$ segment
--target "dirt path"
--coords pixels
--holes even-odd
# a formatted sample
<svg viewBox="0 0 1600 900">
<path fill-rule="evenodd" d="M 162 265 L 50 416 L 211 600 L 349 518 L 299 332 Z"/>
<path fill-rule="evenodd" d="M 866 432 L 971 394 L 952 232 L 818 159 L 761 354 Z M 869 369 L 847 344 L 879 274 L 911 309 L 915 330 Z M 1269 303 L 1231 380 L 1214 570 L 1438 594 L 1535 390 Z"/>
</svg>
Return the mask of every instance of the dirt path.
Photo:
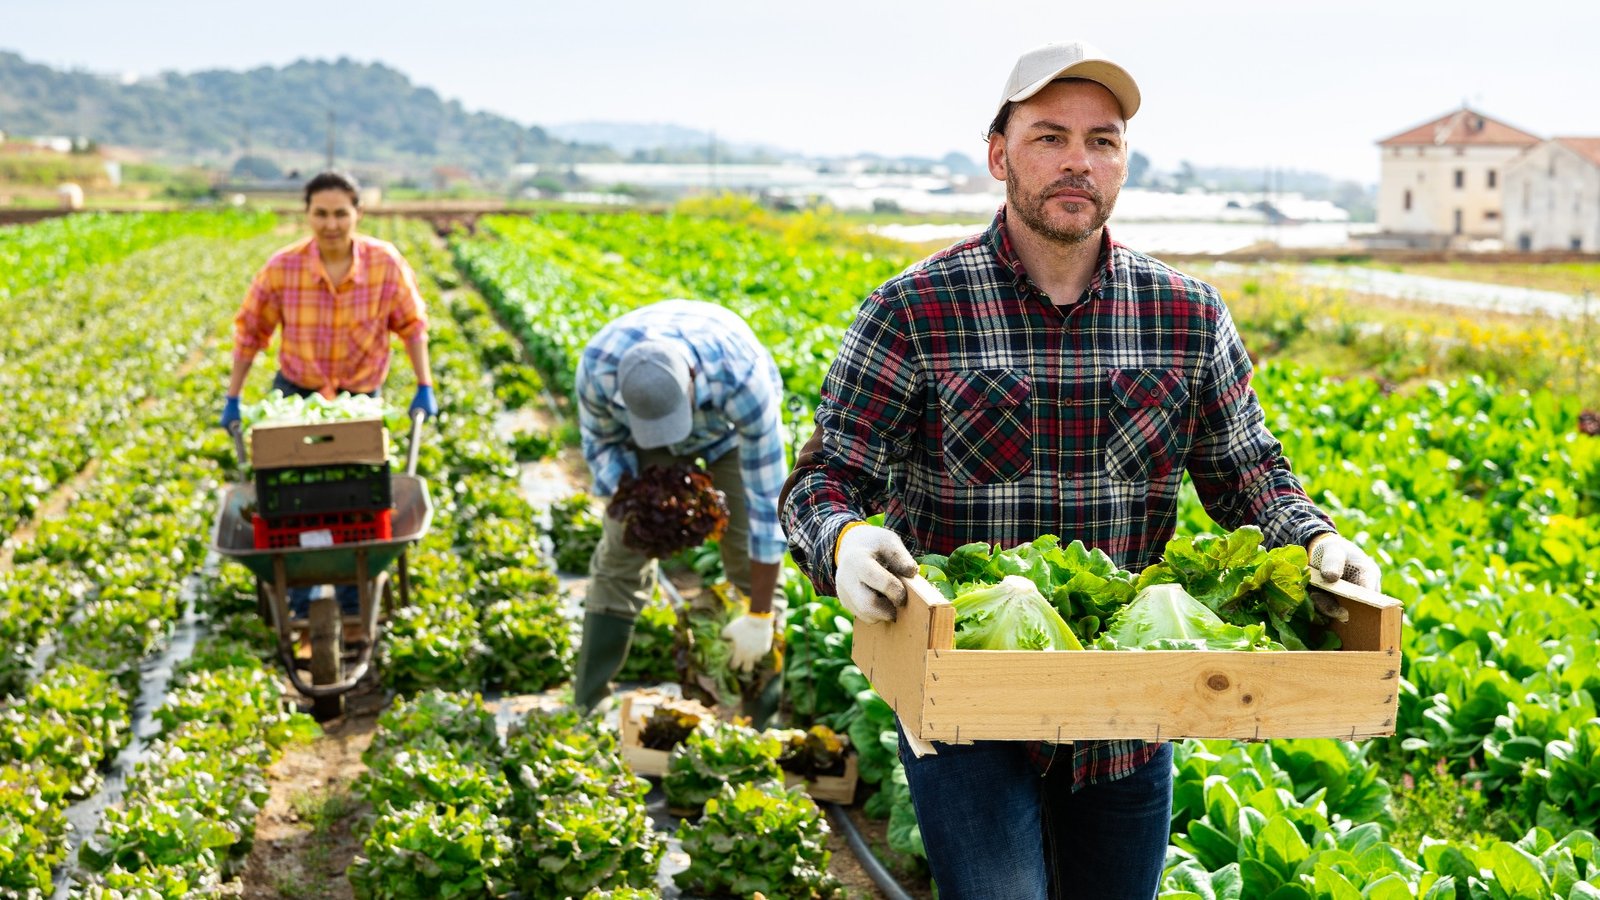
<svg viewBox="0 0 1600 900">
<path fill-rule="evenodd" d="M 254 900 L 277 898 L 330 898 L 349 900 L 353 895 L 345 872 L 360 850 L 360 841 L 353 828 L 367 808 L 350 790 L 355 778 L 366 769 L 360 756 L 371 742 L 380 706 L 369 698 L 348 698 L 352 712 L 325 727 L 324 734 L 312 743 L 293 746 L 268 771 L 272 795 L 258 817 L 255 843 L 241 875 L 242 896 Z"/>
</svg>

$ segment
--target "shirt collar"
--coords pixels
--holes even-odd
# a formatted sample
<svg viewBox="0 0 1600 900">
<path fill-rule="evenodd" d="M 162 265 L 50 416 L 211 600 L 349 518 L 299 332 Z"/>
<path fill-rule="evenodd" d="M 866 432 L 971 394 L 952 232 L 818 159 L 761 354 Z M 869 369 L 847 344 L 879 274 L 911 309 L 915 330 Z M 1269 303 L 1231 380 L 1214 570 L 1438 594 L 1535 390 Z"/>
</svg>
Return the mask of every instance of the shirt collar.
<svg viewBox="0 0 1600 900">
<path fill-rule="evenodd" d="M 363 237 L 359 234 L 353 234 L 351 250 L 352 258 L 351 266 L 346 279 L 358 285 L 364 277 L 364 255 L 363 250 L 364 244 Z M 314 236 L 307 238 L 309 253 L 326 276 L 327 271 L 321 260 L 319 244 Z"/>
<path fill-rule="evenodd" d="M 1007 208 L 1002 204 L 986 234 L 985 238 L 1001 267 L 1012 274 L 1019 289 L 1032 292 L 1043 298 L 1043 293 L 1032 280 L 1016 252 L 1006 227 Z M 1089 295 L 1099 297 L 1104 285 L 1111 283 L 1115 274 L 1114 263 L 1115 255 L 1112 251 L 1114 246 L 1108 226 L 1102 228 L 1099 255 L 1096 271 L 1088 287 Z M 1074 298 L 1074 304 L 1082 298 Z"/>
</svg>

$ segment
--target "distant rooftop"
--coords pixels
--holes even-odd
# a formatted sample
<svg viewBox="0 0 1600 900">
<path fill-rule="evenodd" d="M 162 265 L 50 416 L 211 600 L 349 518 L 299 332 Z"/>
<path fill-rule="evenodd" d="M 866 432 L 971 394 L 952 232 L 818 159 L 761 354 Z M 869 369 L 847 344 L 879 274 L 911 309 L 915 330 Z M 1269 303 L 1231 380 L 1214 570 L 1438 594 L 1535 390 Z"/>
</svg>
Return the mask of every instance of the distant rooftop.
<svg viewBox="0 0 1600 900">
<path fill-rule="evenodd" d="M 1414 127 L 1378 142 L 1381 147 L 1430 145 L 1531 146 L 1540 143 L 1542 138 L 1463 106 L 1459 109 L 1438 118 Z"/>
<path fill-rule="evenodd" d="M 1555 137 L 1554 141 L 1572 150 L 1598 166 L 1600 166 L 1600 137 Z"/>
</svg>

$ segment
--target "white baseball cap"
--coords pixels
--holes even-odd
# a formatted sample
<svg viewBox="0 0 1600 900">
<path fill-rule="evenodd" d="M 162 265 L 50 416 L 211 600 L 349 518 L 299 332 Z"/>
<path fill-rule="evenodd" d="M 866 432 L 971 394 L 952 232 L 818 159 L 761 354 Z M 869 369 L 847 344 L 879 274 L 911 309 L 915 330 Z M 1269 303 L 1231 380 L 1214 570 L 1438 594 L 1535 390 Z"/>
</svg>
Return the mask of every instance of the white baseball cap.
<svg viewBox="0 0 1600 900">
<path fill-rule="evenodd" d="M 1139 108 L 1141 99 L 1139 89 L 1130 74 L 1087 42 L 1050 43 L 1026 52 L 1018 59 L 1007 80 L 996 114 L 1008 103 L 1022 102 L 1058 78 L 1081 78 L 1096 82 L 1111 92 L 1121 107 L 1124 120 L 1131 119 Z"/>
<path fill-rule="evenodd" d="M 690 405 L 691 379 L 690 365 L 683 350 L 674 341 L 665 339 L 647 339 L 633 346 L 620 357 L 618 368 L 618 396 L 625 409 L 631 438 L 638 447 L 647 449 L 666 446 L 684 440 L 692 431 L 693 413 Z"/>
</svg>

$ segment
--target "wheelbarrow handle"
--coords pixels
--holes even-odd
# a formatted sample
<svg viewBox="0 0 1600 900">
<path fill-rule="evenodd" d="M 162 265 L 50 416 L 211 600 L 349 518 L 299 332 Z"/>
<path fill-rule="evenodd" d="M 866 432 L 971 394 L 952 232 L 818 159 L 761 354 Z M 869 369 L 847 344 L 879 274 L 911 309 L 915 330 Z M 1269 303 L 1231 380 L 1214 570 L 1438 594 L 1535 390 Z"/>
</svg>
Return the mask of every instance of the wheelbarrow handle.
<svg viewBox="0 0 1600 900">
<path fill-rule="evenodd" d="M 421 440 L 422 425 L 427 415 L 422 409 L 412 409 L 409 414 L 412 421 L 408 442 L 408 449 L 406 467 L 406 475 L 415 475 Z"/>
<path fill-rule="evenodd" d="M 247 453 L 243 435 L 243 425 L 236 421 L 228 424 L 228 432 L 233 441 L 237 462 L 241 469 L 248 465 Z"/>
</svg>

